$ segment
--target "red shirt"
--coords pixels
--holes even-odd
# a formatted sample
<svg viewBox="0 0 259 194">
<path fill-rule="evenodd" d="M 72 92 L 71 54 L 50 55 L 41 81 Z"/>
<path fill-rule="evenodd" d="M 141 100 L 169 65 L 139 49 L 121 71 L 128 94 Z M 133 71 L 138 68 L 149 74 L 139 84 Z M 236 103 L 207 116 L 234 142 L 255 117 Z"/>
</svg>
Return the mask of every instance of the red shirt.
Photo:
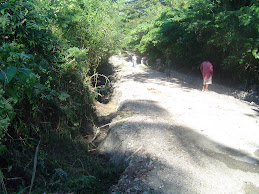
<svg viewBox="0 0 259 194">
<path fill-rule="evenodd" d="M 209 79 L 213 74 L 213 68 L 212 64 L 208 61 L 205 61 L 201 64 L 200 69 L 202 73 L 203 75 L 204 80 L 205 79 Z"/>
</svg>

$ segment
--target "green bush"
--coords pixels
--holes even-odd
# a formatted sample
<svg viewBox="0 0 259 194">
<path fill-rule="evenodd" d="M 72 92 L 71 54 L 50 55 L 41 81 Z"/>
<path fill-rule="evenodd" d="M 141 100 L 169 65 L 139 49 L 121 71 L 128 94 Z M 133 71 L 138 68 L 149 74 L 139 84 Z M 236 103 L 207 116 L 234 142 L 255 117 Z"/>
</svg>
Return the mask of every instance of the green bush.
<svg viewBox="0 0 259 194">
<path fill-rule="evenodd" d="M 39 141 L 46 143 L 59 141 L 63 138 L 78 139 L 80 135 L 86 136 L 93 133 L 95 115 L 93 107 L 94 98 L 103 90 L 102 86 L 95 87 L 94 83 L 100 82 L 97 80 L 93 81 L 92 76 L 98 75 L 97 68 L 101 63 L 106 64 L 109 57 L 120 44 L 121 31 L 116 23 L 120 20 L 116 10 L 117 5 L 114 1 L 75 0 L 7 0 L 0 2 L 0 53 L 0 156 L 1 171 L 4 177 L 15 177 L 22 173 L 23 184 L 4 180 L 10 192 L 27 191 L 30 180 L 27 175 L 32 173 L 31 159 L 34 158 L 34 150 Z M 67 191 L 78 183 L 83 182 L 84 187 L 95 187 L 99 180 L 93 179 L 91 175 L 82 175 L 69 182 Z M 57 163 L 48 166 L 46 171 L 41 169 L 35 183 L 40 182 L 41 178 L 46 178 L 48 173 L 58 167 Z M 39 159 L 40 164 L 47 161 Z M 72 157 L 66 151 L 66 157 Z M 40 147 L 40 152 L 44 149 Z"/>
<path fill-rule="evenodd" d="M 200 65 L 205 60 L 209 60 L 215 65 L 215 77 L 219 77 L 228 79 L 234 82 L 246 82 L 248 86 L 253 83 L 255 84 L 259 82 L 258 55 L 258 26 L 259 10 L 257 1 L 246 1 L 242 2 L 236 1 L 221 1 L 199 0 L 195 1 L 189 0 L 179 1 L 165 1 L 166 6 L 158 12 L 153 12 L 153 15 L 149 17 L 136 17 L 128 24 L 136 23 L 134 27 L 127 29 L 129 32 L 125 37 L 125 41 L 128 45 L 128 47 L 143 54 L 148 55 L 154 58 L 163 58 L 164 61 L 170 58 L 183 67 L 191 69 L 191 67 Z M 139 1 L 134 1 L 128 4 L 133 7 L 138 5 Z M 147 13 L 145 8 L 140 12 L 143 14 Z"/>
</svg>

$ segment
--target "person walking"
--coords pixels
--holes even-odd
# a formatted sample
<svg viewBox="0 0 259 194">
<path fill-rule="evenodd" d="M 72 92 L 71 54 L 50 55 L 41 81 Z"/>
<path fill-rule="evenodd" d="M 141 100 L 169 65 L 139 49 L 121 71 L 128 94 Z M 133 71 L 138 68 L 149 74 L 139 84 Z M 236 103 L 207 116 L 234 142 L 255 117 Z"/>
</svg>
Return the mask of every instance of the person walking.
<svg viewBox="0 0 259 194">
<path fill-rule="evenodd" d="M 156 61 L 157 66 L 160 67 L 161 67 L 162 63 L 162 59 L 160 58 L 159 57 Z"/>
<path fill-rule="evenodd" d="M 118 55 L 119 61 L 121 58 L 121 52 L 120 50 Z"/>
<path fill-rule="evenodd" d="M 136 54 L 134 54 L 132 58 L 133 66 L 134 68 L 136 66 L 137 60 Z"/>
<path fill-rule="evenodd" d="M 166 73 L 166 77 L 169 78 L 170 78 L 171 70 L 172 65 L 172 61 L 170 58 L 167 63 Z"/>
<path fill-rule="evenodd" d="M 208 85 L 211 84 L 212 84 L 213 69 L 213 65 L 208 61 L 205 61 L 201 64 L 200 69 L 203 76 L 203 88 L 202 90 L 203 92 L 208 90 Z"/>
<path fill-rule="evenodd" d="M 130 52 L 128 55 L 128 62 L 131 62 L 132 60 L 132 54 Z"/>
<path fill-rule="evenodd" d="M 146 60 L 146 57 L 145 56 L 141 58 L 141 64 L 145 64 Z"/>
</svg>

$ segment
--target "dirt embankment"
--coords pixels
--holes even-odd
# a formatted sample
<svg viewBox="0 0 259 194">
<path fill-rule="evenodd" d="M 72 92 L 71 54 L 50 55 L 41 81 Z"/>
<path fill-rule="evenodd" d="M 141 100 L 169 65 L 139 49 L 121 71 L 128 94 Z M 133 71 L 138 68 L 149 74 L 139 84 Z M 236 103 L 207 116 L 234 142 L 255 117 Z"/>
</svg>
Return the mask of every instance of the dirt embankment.
<svg viewBox="0 0 259 194">
<path fill-rule="evenodd" d="M 242 97 L 242 93 L 229 88 L 214 84 L 210 87 L 211 91 L 205 93 L 201 93 L 201 78 L 189 76 L 172 71 L 170 79 L 166 79 L 164 73 L 151 70 L 139 65 L 135 68 L 129 63 L 124 60 L 113 57 L 112 62 L 119 69 L 117 73 L 119 80 L 115 85 L 114 99 L 107 105 L 100 105 L 100 112 L 106 112 L 105 116 L 114 111 L 112 120 L 105 139 L 99 147 L 99 151 L 110 156 L 113 161 L 119 165 L 123 164 L 127 167 L 117 184 L 110 188 L 110 192 L 131 193 L 251 193 L 259 193 L 259 107 L 253 102 L 246 102 L 234 97 Z"/>
</svg>

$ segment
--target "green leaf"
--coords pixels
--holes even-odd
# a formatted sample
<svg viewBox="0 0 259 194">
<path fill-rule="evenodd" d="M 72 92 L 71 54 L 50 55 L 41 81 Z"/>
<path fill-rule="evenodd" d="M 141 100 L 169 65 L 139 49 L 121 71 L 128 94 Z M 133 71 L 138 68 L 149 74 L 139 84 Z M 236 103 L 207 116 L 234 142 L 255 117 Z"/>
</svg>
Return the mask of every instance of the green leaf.
<svg viewBox="0 0 259 194">
<path fill-rule="evenodd" d="M 255 58 L 258 59 L 259 58 L 259 54 L 257 53 L 258 49 L 256 48 L 257 49 L 253 49 L 252 53 Z"/>
<path fill-rule="evenodd" d="M 12 96 L 13 104 L 16 104 L 20 99 L 21 101 L 20 97 L 20 93 L 18 92 L 17 91 L 17 90 L 13 88 L 9 88 L 8 93 L 10 96 L 11 98 Z"/>
<path fill-rule="evenodd" d="M 61 92 L 61 93 L 58 97 L 60 101 L 65 101 L 70 95 L 64 92 Z"/>
<path fill-rule="evenodd" d="M 33 185 L 35 178 L 36 173 L 37 161 L 38 153 L 39 149 L 40 141 L 39 142 L 36 149 L 34 159 L 34 163 L 32 175 L 30 188 L 29 193 L 30 194 L 32 190 Z"/>
<path fill-rule="evenodd" d="M 18 76 L 21 82 L 26 83 L 26 81 L 30 76 L 31 73 L 32 75 L 33 71 L 31 69 L 23 68 L 19 68 L 19 72 L 20 72 Z"/>
<path fill-rule="evenodd" d="M 34 56 L 30 54 L 19 53 L 16 53 L 18 56 L 30 59 L 31 58 Z"/>
<path fill-rule="evenodd" d="M 17 68 L 13 66 L 9 67 L 8 67 L 3 70 L 0 71 L 0 80 L 6 84 L 7 84 L 13 79 L 17 72 Z"/>
</svg>

